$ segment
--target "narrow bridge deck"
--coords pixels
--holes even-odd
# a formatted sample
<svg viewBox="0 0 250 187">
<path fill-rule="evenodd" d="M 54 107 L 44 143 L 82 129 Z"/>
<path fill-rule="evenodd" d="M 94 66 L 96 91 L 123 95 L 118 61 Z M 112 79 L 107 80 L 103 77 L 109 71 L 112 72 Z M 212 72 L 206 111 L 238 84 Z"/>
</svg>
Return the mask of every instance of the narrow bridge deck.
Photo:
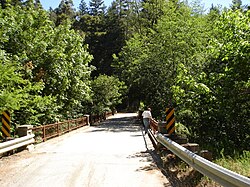
<svg viewBox="0 0 250 187">
<path fill-rule="evenodd" d="M 4 158 L 0 159 L 0 185 L 6 187 L 34 187 L 38 186 L 69 187 L 75 186 L 88 187 L 120 187 L 124 187 L 167 186 L 171 186 L 167 179 L 156 166 L 156 159 L 154 151 L 148 136 L 144 136 L 140 124 L 136 123 L 135 114 L 118 114 L 103 122 L 102 125 L 86 128 L 82 128 L 40 144 L 36 145 L 34 150 L 30 152 L 26 151 Z"/>
</svg>

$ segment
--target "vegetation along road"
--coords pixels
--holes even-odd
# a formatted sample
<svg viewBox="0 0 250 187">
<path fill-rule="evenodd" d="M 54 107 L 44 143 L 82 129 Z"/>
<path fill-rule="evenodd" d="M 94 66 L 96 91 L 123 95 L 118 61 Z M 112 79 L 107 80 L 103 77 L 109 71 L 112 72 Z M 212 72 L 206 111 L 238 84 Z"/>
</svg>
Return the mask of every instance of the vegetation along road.
<svg viewBox="0 0 250 187">
<path fill-rule="evenodd" d="M 36 145 L 34 150 L 30 152 L 25 151 L 0 160 L 0 180 L 1 186 L 7 187 L 52 186 L 68 186 L 94 187 L 113 186 L 126 186 L 130 187 L 149 186 L 171 186 L 167 179 L 157 167 L 152 145 L 148 137 L 143 135 L 142 128 L 136 121 L 135 114 L 130 113 L 128 114 L 118 114 L 110 118 L 101 125 L 87 128 L 82 128 L 72 132 Z"/>
</svg>

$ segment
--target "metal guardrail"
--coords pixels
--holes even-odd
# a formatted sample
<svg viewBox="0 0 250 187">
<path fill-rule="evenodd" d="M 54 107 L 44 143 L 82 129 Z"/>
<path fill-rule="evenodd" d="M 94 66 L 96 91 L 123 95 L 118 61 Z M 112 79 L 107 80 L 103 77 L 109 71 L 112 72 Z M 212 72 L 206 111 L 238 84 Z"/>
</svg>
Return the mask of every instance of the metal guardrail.
<svg viewBox="0 0 250 187">
<path fill-rule="evenodd" d="M 35 142 L 34 137 L 35 136 L 33 133 L 32 135 L 28 135 L 20 138 L 16 138 L 16 139 L 1 143 L 0 144 L 0 154 L 5 153 L 12 150 L 25 146 L 29 145 Z"/>
<path fill-rule="evenodd" d="M 197 155 L 185 148 L 168 138 L 159 133 L 157 133 L 156 140 L 166 147 L 176 155 L 188 164 L 206 176 L 210 177 L 210 178 L 224 186 L 229 187 L 249 187 L 250 185 L 250 179 L 246 177 L 224 168 Z"/>
</svg>

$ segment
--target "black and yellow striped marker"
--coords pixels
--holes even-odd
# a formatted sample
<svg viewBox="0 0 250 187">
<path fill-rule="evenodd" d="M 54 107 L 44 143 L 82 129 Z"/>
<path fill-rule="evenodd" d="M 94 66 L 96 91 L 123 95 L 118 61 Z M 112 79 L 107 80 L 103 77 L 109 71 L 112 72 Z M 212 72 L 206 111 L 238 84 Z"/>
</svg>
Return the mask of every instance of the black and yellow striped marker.
<svg viewBox="0 0 250 187">
<path fill-rule="evenodd" d="M 2 136 L 6 138 L 9 137 L 10 137 L 10 126 L 11 128 L 10 123 L 10 113 L 8 111 L 4 111 L 2 114 L 2 126 L 1 128 Z"/>
<path fill-rule="evenodd" d="M 166 113 L 167 129 L 167 134 L 171 135 L 172 134 L 175 132 L 175 121 L 174 112 L 174 108 L 166 108 Z"/>
</svg>

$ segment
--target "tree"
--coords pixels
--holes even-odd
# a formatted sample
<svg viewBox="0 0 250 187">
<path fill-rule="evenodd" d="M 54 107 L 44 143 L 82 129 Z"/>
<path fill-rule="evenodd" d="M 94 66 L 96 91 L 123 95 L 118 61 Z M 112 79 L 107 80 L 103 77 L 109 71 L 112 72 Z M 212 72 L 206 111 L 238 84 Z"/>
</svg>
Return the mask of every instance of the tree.
<svg viewBox="0 0 250 187">
<path fill-rule="evenodd" d="M 207 69 L 207 73 L 209 77 L 209 87 L 213 88 L 214 97 L 217 99 L 217 105 L 214 109 L 218 117 L 216 122 L 214 122 L 220 130 L 216 138 L 221 138 L 220 143 L 221 143 L 220 148 L 225 147 L 226 144 L 230 149 L 224 151 L 229 154 L 232 153 L 232 149 L 239 151 L 241 151 L 248 148 L 249 137 L 246 132 L 250 126 L 248 118 L 249 114 L 249 110 L 248 109 L 250 105 L 249 85 L 249 56 L 250 48 L 248 43 L 250 34 L 249 20 L 250 16 L 249 11 L 245 13 L 239 10 L 225 12 L 223 13 L 216 25 L 216 33 L 215 38 L 211 41 L 211 45 L 210 49 L 211 57 L 209 65 Z"/>
<path fill-rule="evenodd" d="M 123 82 L 119 81 L 119 79 L 112 76 L 101 75 L 99 76 L 93 80 L 91 85 L 93 93 L 92 97 L 93 99 L 92 112 L 95 113 L 100 113 L 114 109 L 117 104 L 121 103 L 122 95 L 125 89 L 124 84 Z"/>
<path fill-rule="evenodd" d="M 88 7 L 85 1 L 86 0 L 81 0 L 80 4 L 79 5 L 79 13 L 81 16 L 85 14 L 88 14 Z"/>
<path fill-rule="evenodd" d="M 201 62 L 204 57 L 201 52 L 205 49 L 205 44 L 207 41 L 207 37 L 205 33 L 204 21 L 202 17 L 193 17 L 189 7 L 183 4 L 169 2 L 162 7 L 163 13 L 162 15 L 153 28 L 149 28 L 145 34 L 146 35 L 137 34 L 129 40 L 118 58 L 117 66 L 120 71 L 118 74 L 122 74 L 123 81 L 125 81 L 129 89 L 129 98 L 133 98 L 134 101 L 130 101 L 130 103 L 136 102 L 138 105 L 141 100 L 147 105 L 151 105 L 154 116 L 160 116 L 167 106 L 170 99 L 173 99 L 173 93 L 171 92 L 171 88 L 175 83 L 178 65 L 182 63 L 194 72 L 194 74 L 199 71 L 202 66 Z"/>
<path fill-rule="evenodd" d="M 242 5 L 242 0 L 232 0 L 232 2 L 231 9 L 234 10 L 241 9 Z"/>
<path fill-rule="evenodd" d="M 163 9 L 165 5 L 165 1 L 159 0 L 146 0 L 142 2 L 142 9 L 141 13 L 142 23 L 143 24 L 145 28 L 153 28 L 156 23 L 157 25 L 157 23 L 162 15 L 163 15 Z"/>
<path fill-rule="evenodd" d="M 212 12 L 206 16 L 207 20 L 208 30 L 213 30 L 205 33 L 210 36 L 208 48 L 203 52 L 207 54 L 204 59 L 203 68 L 201 67 L 200 71 L 193 74 L 193 70 L 183 64 L 178 64 L 176 83 L 172 87 L 174 97 L 179 108 L 177 115 L 178 119 L 184 124 L 189 127 L 193 140 L 199 143 L 206 142 L 203 146 L 213 151 L 217 156 L 223 148 L 224 154 L 232 155 L 234 151 L 239 152 L 248 149 L 248 145 L 249 137 L 246 132 L 250 125 L 248 120 L 250 103 L 249 102 L 249 65 L 248 60 L 249 52 L 249 45 L 247 41 L 249 40 L 249 13 L 245 13 L 240 10 L 222 12 L 221 16 Z M 211 16 L 216 19 L 210 20 Z"/>
<path fill-rule="evenodd" d="M 90 100 L 90 74 L 92 70 L 88 63 L 91 61 L 92 57 L 87 51 L 87 46 L 83 45 L 84 40 L 78 33 L 71 29 L 71 24 L 64 24 L 57 27 L 50 21 L 46 11 L 30 6 L 32 7 L 12 7 L 2 10 L 1 19 L 2 27 L 0 41 L 1 48 L 9 54 L 23 67 L 22 72 L 22 78 L 34 84 L 38 82 L 41 82 L 43 86 L 41 90 L 33 93 L 36 95 L 45 97 L 51 97 L 55 98 L 56 107 L 52 104 L 48 106 L 46 110 L 41 112 L 44 123 L 48 122 L 53 122 L 57 117 L 62 116 L 66 117 L 68 111 L 72 111 L 72 113 L 82 113 L 84 108 L 83 103 Z M 18 111 L 20 119 L 23 119 L 22 115 L 27 114 L 28 110 L 22 108 L 22 110 Z M 37 107 L 36 111 L 41 111 L 41 107 Z M 34 113 L 28 112 L 31 116 Z M 29 120 L 28 116 L 25 120 Z"/>
<path fill-rule="evenodd" d="M 104 41 L 103 43 L 106 33 L 104 23 L 104 17 L 102 16 L 95 16 L 87 14 L 81 16 L 79 20 L 74 23 L 74 28 L 78 29 L 84 33 L 85 37 L 85 43 L 87 43 L 89 47 L 90 55 L 91 53 L 94 57 L 90 64 L 96 67 L 95 71 L 92 72 L 92 77 L 98 76 L 101 72 L 103 70 L 101 70 L 103 62 L 103 56 L 105 55 L 104 50 L 105 52 L 104 45 Z"/>
<path fill-rule="evenodd" d="M 57 8 L 53 11 L 56 13 L 57 17 L 55 24 L 58 25 L 62 24 L 63 23 L 68 20 L 71 21 L 72 21 L 75 16 L 75 11 L 73 7 L 74 6 L 73 4 L 73 0 L 61 0 L 61 1 L 58 8 Z"/>
<path fill-rule="evenodd" d="M 22 0 L 0 0 L 1 6 L 2 8 L 6 8 L 7 5 L 12 5 L 16 6 L 17 5 L 21 5 L 22 4 Z"/>
<path fill-rule="evenodd" d="M 201 0 L 192 0 L 191 2 L 191 6 L 193 14 L 196 15 L 200 15 L 204 13 L 205 12 L 204 8 L 204 4 L 202 4 Z"/>
<path fill-rule="evenodd" d="M 100 0 L 91 0 L 89 3 L 89 11 L 90 15 L 97 16 L 101 15 L 105 13 L 106 6 L 104 5 L 104 1 Z"/>
</svg>

